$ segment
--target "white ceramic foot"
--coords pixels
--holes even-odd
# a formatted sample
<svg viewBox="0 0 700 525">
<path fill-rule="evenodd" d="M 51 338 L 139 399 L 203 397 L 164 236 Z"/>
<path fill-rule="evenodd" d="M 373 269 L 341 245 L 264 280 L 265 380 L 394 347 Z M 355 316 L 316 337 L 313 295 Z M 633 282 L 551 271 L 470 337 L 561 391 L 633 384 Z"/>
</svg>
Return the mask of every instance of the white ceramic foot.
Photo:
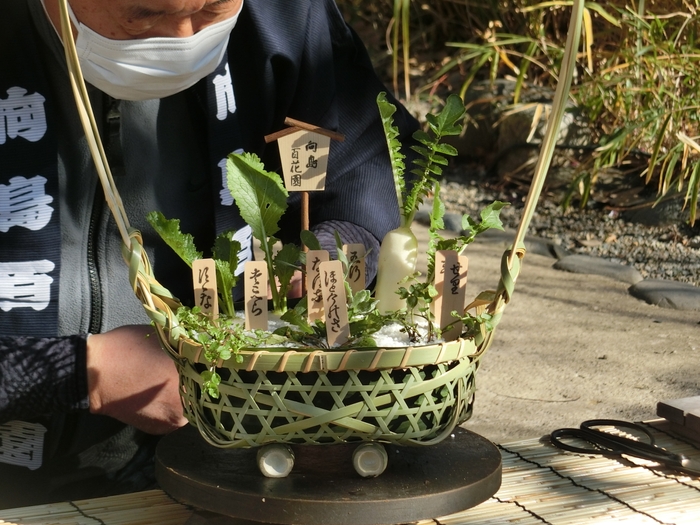
<svg viewBox="0 0 700 525">
<path fill-rule="evenodd" d="M 369 442 L 361 445 L 356 448 L 353 454 L 353 465 L 357 473 L 364 477 L 376 477 L 383 473 L 388 464 L 388 455 L 383 445 L 375 442 Z"/>
<path fill-rule="evenodd" d="M 282 444 L 265 445 L 258 450 L 257 457 L 257 464 L 262 474 L 267 477 L 274 478 L 282 478 L 287 477 L 292 470 L 294 465 L 294 456 L 293 452 L 289 446 Z"/>
</svg>

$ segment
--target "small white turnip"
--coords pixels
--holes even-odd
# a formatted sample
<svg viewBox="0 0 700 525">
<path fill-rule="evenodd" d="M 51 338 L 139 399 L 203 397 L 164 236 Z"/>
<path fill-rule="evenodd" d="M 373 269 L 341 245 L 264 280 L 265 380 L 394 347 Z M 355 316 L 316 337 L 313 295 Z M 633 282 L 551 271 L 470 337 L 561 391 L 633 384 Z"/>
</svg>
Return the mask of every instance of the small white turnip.
<svg viewBox="0 0 700 525">
<path fill-rule="evenodd" d="M 400 287 L 405 285 L 406 278 L 411 276 L 415 273 L 418 254 L 418 242 L 416 237 L 408 226 L 402 226 L 389 232 L 382 242 L 379 255 L 377 281 L 375 291 L 375 297 L 378 301 L 378 308 L 381 314 L 406 308 L 406 302 L 397 293 Z"/>
</svg>

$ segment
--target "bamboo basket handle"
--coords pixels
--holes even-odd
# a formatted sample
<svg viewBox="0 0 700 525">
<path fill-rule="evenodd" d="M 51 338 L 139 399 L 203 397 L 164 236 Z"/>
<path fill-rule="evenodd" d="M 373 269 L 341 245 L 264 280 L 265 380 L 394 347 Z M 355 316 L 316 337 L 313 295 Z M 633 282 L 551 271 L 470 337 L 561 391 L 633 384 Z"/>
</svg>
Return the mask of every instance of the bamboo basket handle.
<svg viewBox="0 0 700 525">
<path fill-rule="evenodd" d="M 498 324 L 506 305 L 510 302 L 525 253 L 524 239 L 537 205 L 552 159 L 558 135 L 569 95 L 574 72 L 582 27 L 584 0 L 574 0 L 561 68 L 553 102 L 552 112 L 547 122 L 547 127 L 541 147 L 532 182 L 527 196 L 523 213 L 516 232 L 514 243 L 504 254 L 501 264 L 501 278 L 494 298 L 487 308 L 488 313 L 492 316 L 492 322 L 494 327 Z M 485 335 L 480 347 L 480 353 L 486 350 L 491 343 L 494 331 L 492 330 Z"/>
<path fill-rule="evenodd" d="M 67 0 L 59 0 L 59 7 L 62 35 L 70 82 L 74 95 L 78 112 L 99 179 L 103 187 L 107 204 L 113 215 L 124 244 L 130 247 L 130 226 L 119 194 L 113 179 L 102 143 L 100 139 L 98 129 L 81 70 L 67 8 Z"/>
<path fill-rule="evenodd" d="M 67 7 L 67 0 L 59 0 L 59 9 L 62 35 L 69 77 L 75 100 L 77 109 L 95 167 L 105 195 L 105 199 L 115 221 L 122 240 L 122 254 L 129 267 L 129 280 L 136 296 L 140 300 L 159 333 L 162 342 L 168 341 L 170 346 L 164 345 L 173 358 L 180 358 L 175 349 L 183 332 L 179 327 L 175 312 L 180 303 L 168 290 L 158 283 L 154 276 L 147 254 L 143 247 L 143 242 L 140 232 L 131 227 L 120 196 L 113 178 L 100 136 L 80 66 Z"/>
</svg>

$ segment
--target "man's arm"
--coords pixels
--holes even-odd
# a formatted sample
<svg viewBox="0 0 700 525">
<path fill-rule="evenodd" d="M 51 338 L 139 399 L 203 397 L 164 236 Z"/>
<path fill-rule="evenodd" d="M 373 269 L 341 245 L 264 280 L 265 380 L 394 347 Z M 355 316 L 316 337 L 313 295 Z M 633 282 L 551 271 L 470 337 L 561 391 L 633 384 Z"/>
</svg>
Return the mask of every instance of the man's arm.
<svg viewBox="0 0 700 525">
<path fill-rule="evenodd" d="M 185 424 L 178 389 L 179 380 L 176 368 L 171 360 L 161 349 L 152 328 L 147 326 L 129 326 L 93 336 L 81 335 L 54 338 L 0 337 L 0 423 L 15 420 L 25 420 L 53 413 L 68 412 L 89 408 L 92 413 L 107 415 L 152 434 L 164 434 Z"/>
<path fill-rule="evenodd" d="M 86 335 L 50 338 L 38 338 L 19 336 L 0 336 L 0 423 L 18 419 L 28 419 L 56 412 L 66 412 L 88 408 L 87 389 L 87 381 L 85 369 L 86 357 Z"/>
<path fill-rule="evenodd" d="M 162 349 L 153 328 L 149 326 L 126 326 L 101 334 L 92 335 L 87 341 L 87 381 L 90 411 L 96 414 L 107 415 L 150 434 L 165 434 L 186 424 L 179 393 L 179 377 L 175 365 Z"/>
</svg>

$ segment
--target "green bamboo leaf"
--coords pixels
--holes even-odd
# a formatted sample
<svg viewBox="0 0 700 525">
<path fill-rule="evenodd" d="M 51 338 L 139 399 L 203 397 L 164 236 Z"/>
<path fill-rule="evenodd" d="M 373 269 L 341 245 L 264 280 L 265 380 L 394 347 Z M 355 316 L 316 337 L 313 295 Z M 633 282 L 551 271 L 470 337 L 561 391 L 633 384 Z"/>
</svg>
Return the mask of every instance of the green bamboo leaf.
<svg viewBox="0 0 700 525">
<path fill-rule="evenodd" d="M 608 22 L 616 27 L 621 27 L 621 23 L 619 19 L 616 18 L 606 11 L 600 4 L 593 2 L 586 2 L 585 5 L 586 8 L 595 12 L 603 18 Z"/>
<path fill-rule="evenodd" d="M 688 189 L 686 195 L 686 203 L 689 199 L 690 201 L 689 211 L 690 215 L 689 221 L 691 226 L 694 226 L 696 218 L 698 203 L 698 195 L 700 192 L 700 161 L 695 163 L 689 182 Z"/>
<path fill-rule="evenodd" d="M 657 131 L 656 138 L 651 157 L 647 168 L 646 179 L 647 185 L 653 176 L 654 169 L 657 163 L 659 155 L 668 126 L 673 114 L 669 112 L 664 121 L 660 129 Z"/>
<path fill-rule="evenodd" d="M 675 168 L 677 163 L 680 159 L 680 151 L 676 150 L 671 154 L 666 156 L 661 176 L 663 183 L 661 190 L 661 194 L 664 195 L 668 192 L 669 189 L 672 185 L 673 177 L 675 174 Z"/>
</svg>

